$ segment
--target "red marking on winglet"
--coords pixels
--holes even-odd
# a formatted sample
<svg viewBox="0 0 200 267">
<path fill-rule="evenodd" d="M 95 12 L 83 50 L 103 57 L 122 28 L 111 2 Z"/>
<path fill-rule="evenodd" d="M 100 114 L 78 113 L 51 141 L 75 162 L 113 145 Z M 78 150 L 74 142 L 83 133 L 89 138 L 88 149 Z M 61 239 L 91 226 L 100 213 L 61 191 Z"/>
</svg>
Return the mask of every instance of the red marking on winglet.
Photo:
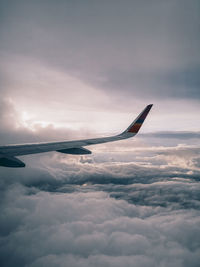
<svg viewBox="0 0 200 267">
<path fill-rule="evenodd" d="M 137 133 L 141 127 L 148 114 L 151 109 L 153 105 L 154 104 L 151 104 L 147 106 L 144 110 L 139 116 L 136 120 L 136 121 L 130 128 L 129 130 L 128 128 L 128 132 L 135 133 Z M 140 122 L 138 121 L 143 120 L 143 122 L 141 123 L 137 123 L 137 121 Z"/>
</svg>

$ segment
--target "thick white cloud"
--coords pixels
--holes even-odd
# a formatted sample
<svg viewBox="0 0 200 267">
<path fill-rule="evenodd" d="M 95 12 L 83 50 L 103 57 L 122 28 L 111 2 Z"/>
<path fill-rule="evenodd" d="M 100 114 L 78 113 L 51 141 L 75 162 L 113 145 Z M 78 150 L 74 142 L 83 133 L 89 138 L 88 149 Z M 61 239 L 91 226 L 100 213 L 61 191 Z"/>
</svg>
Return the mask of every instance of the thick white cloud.
<svg viewBox="0 0 200 267">
<path fill-rule="evenodd" d="M 29 189 L 19 186 L 14 186 L 7 191 L 5 198 L 6 204 L 3 208 L 1 213 L 4 221 L 1 225 L 2 232 L 1 243 L 2 266 L 14 266 L 14 264 L 22 266 L 95 266 L 120 266 L 124 263 L 128 266 L 189 266 L 197 266 L 199 259 L 199 239 L 198 230 L 200 225 L 200 221 L 198 216 L 199 212 L 195 210 L 188 209 L 171 211 L 170 209 L 147 207 L 138 205 L 130 204 L 123 200 L 117 200 L 110 198 L 107 193 L 99 192 L 94 192 L 70 194 L 51 194 L 47 192 L 41 192 L 31 195 Z"/>
<path fill-rule="evenodd" d="M 198 164 L 199 154 L 196 146 L 159 147 L 136 148 L 135 153 L 131 150 L 122 153 L 122 145 L 119 145 L 120 153 L 115 159 L 115 153 L 104 153 L 96 151 L 94 156 L 85 157 L 65 156 L 57 154 L 47 154 L 38 158 L 28 157 L 27 168 L 20 170 L 1 169 L 1 210 L 0 221 L 1 235 L 0 242 L 1 266 L 51 266 L 109 266 L 166 266 L 198 266 L 200 251 L 199 229 L 200 225 L 199 215 L 200 202 L 199 171 Z M 184 164 L 175 164 L 179 158 L 184 159 Z M 126 149 L 127 144 L 123 144 Z"/>
</svg>

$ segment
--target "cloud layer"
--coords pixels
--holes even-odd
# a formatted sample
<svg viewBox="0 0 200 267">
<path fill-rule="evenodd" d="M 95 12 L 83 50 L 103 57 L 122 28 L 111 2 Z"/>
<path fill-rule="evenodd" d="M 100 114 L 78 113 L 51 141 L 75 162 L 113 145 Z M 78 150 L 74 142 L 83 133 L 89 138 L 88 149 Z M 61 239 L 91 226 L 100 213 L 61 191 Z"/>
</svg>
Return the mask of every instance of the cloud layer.
<svg viewBox="0 0 200 267">
<path fill-rule="evenodd" d="M 30 165 L 26 169 L 17 171 L 2 169 L 1 187 L 3 191 L 1 195 L 1 266 L 12 266 L 16 265 L 25 266 L 95 266 L 151 266 L 198 266 L 200 251 L 199 226 L 200 228 L 199 211 L 200 206 L 199 165 L 200 155 L 197 146 L 180 145 L 176 147 L 159 147 L 140 148 L 116 155 L 112 152 L 103 153 L 97 150 L 93 156 L 73 157 L 56 154 L 48 154 L 36 159 L 30 158 Z"/>
</svg>

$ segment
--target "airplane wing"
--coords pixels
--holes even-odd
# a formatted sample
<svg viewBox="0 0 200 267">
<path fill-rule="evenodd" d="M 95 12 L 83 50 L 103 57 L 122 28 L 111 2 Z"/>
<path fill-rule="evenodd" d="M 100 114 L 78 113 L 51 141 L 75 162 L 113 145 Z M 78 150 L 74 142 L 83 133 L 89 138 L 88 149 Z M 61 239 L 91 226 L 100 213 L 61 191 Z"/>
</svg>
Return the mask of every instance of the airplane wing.
<svg viewBox="0 0 200 267">
<path fill-rule="evenodd" d="M 19 156 L 31 154 L 55 151 L 67 154 L 77 154 L 75 155 L 91 154 L 91 151 L 83 147 L 85 146 L 104 143 L 126 139 L 132 137 L 137 134 L 144 121 L 153 105 L 151 104 L 145 108 L 131 124 L 125 131 L 120 134 L 114 136 L 97 138 L 81 140 L 69 141 L 58 142 L 42 143 L 26 144 L 12 145 L 0 146 L 0 166 L 11 167 L 25 167 L 25 163 L 15 157 Z"/>
</svg>

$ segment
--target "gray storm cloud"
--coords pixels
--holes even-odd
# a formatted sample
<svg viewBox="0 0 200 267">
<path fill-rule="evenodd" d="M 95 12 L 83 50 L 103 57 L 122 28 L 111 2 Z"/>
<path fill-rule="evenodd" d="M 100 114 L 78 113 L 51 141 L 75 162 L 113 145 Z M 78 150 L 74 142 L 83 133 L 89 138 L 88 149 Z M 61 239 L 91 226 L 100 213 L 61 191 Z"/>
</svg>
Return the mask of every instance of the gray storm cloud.
<svg viewBox="0 0 200 267">
<path fill-rule="evenodd" d="M 36 59 L 43 63 L 71 74 L 103 90 L 109 95 L 115 93 L 122 97 L 124 93 L 139 98 L 160 98 L 166 97 L 173 98 L 190 98 L 194 100 L 199 98 L 199 22 L 199 2 L 195 0 L 191 1 L 154 1 L 79 1 L 75 3 L 68 1 L 60 1 L 56 3 L 52 1 L 21 1 L 13 2 L 1 1 L 1 40 L 2 70 L 5 61 L 11 61 L 18 55 L 18 62 L 26 58 L 31 62 Z M 123 88 L 123 94 L 120 93 Z"/>
<path fill-rule="evenodd" d="M 185 130 L 198 130 L 199 116 L 199 9 L 199 1 L 130 1 L 79 1 L 75 3 L 71 1 L 47 1 L 1 1 L 1 49 L 1 82 L 0 86 L 1 98 L 10 98 L 21 112 L 25 112 L 39 120 L 56 122 L 60 124 L 72 124 L 77 129 L 80 125 L 80 121 L 92 129 L 91 123 L 106 132 L 110 131 L 104 121 L 104 115 L 108 119 L 108 123 L 114 131 L 116 125 L 113 121 L 114 115 L 122 123 L 126 117 L 132 119 L 131 115 L 147 104 L 153 102 L 157 110 L 150 131 Z"/>
</svg>

